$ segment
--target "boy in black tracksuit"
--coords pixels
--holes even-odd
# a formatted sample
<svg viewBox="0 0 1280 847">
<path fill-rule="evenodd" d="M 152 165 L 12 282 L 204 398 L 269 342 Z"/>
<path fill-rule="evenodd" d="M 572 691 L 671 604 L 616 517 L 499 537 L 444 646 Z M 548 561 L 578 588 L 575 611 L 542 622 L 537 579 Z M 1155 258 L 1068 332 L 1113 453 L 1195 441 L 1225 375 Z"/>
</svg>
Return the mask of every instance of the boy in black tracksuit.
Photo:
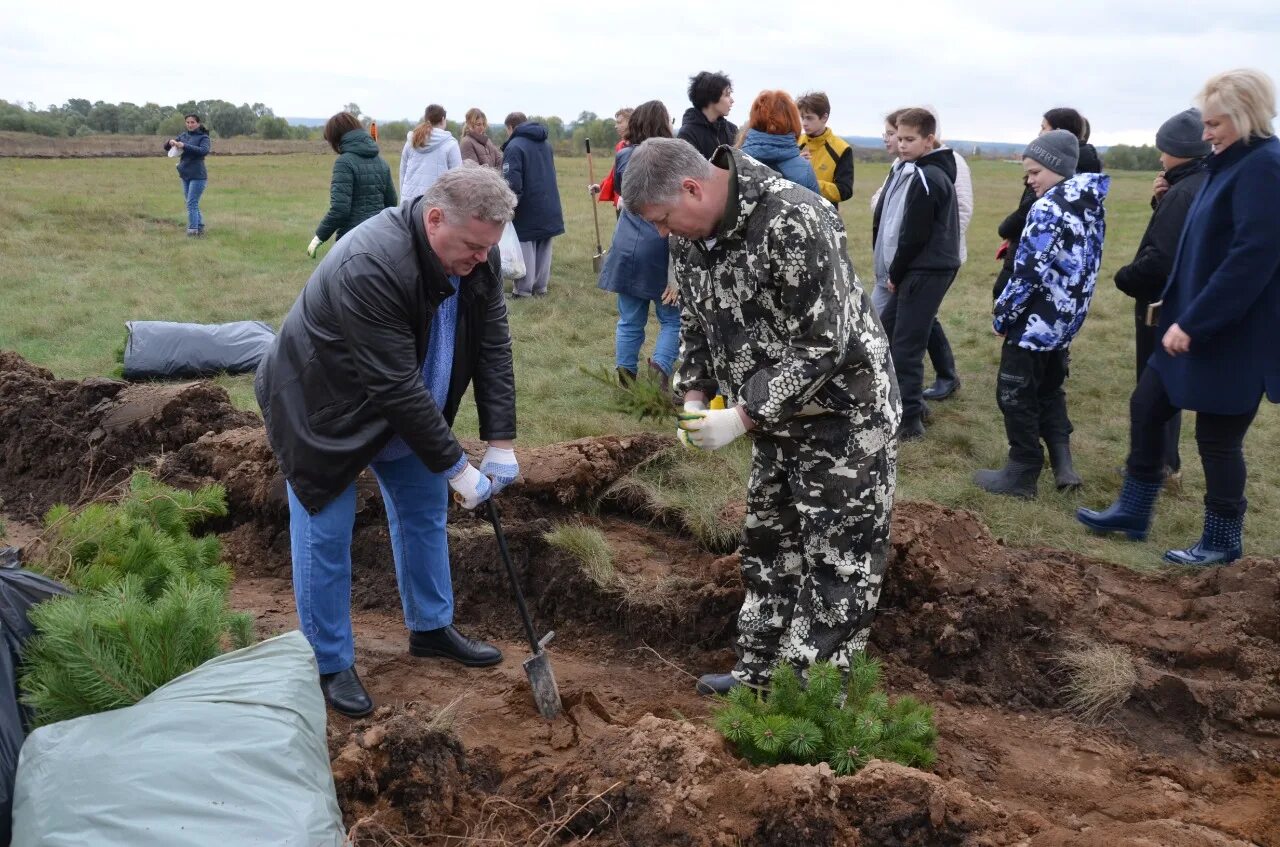
<svg viewBox="0 0 1280 847">
<path fill-rule="evenodd" d="M 960 236 L 958 208 L 954 184 L 956 169 L 953 152 L 946 148 L 933 150 L 937 119 L 925 109 L 907 109 L 898 116 L 899 175 L 882 193 L 873 217 L 873 243 L 878 272 L 887 271 L 890 299 L 880 316 L 887 335 L 903 401 L 903 420 L 899 435 L 904 441 L 924 437 L 923 359 L 939 307 L 960 266 L 959 250 Z"/>
<path fill-rule="evenodd" d="M 1202 138 L 1203 129 L 1199 110 L 1192 108 L 1184 111 L 1166 121 L 1157 132 L 1156 140 L 1163 170 L 1152 199 L 1153 213 L 1133 261 L 1116 272 L 1115 281 L 1117 288 L 1135 299 L 1136 372 L 1139 380 L 1160 340 L 1158 327 L 1147 325 L 1147 311 L 1150 304 L 1160 300 L 1170 274 L 1183 227 L 1192 202 L 1208 175 L 1205 158 L 1211 151 L 1211 145 Z M 1175 479 L 1180 472 L 1179 443 L 1181 414 L 1175 414 L 1166 425 L 1165 474 Z"/>
</svg>

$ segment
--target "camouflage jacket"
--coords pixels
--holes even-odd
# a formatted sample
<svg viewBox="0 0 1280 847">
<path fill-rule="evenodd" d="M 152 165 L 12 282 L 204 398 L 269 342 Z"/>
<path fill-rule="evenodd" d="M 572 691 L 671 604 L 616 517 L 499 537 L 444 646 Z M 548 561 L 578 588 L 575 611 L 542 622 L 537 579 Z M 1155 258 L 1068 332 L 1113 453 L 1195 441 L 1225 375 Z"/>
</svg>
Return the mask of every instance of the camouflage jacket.
<svg viewBox="0 0 1280 847">
<path fill-rule="evenodd" d="M 802 438 L 814 416 L 844 415 L 860 429 L 858 440 L 865 455 L 881 449 L 896 433 L 901 417 L 901 400 L 885 334 L 848 258 L 846 232 L 834 208 L 737 150 L 721 147 L 711 162 L 729 171 L 730 185 L 725 215 L 715 236 L 705 241 L 671 237 L 670 246 L 681 302 L 681 364 L 675 385 L 678 391 L 701 390 L 709 397 L 718 392 L 738 401 L 757 425 L 754 434 Z"/>
</svg>

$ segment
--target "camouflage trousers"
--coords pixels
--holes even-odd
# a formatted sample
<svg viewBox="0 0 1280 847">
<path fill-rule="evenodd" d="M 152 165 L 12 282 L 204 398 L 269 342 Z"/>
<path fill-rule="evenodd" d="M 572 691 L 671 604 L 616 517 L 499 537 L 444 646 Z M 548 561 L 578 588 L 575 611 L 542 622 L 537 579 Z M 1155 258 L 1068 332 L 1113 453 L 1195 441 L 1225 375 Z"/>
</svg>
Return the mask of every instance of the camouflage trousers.
<svg viewBox="0 0 1280 847">
<path fill-rule="evenodd" d="M 885 570 L 896 475 L 896 440 L 873 454 L 857 456 L 854 423 L 843 420 L 814 426 L 809 439 L 755 437 L 740 564 L 747 592 L 738 619 L 737 663 L 732 674 L 742 682 L 763 686 L 779 660 L 786 660 L 803 673 L 814 661 L 829 660 L 846 672 L 854 655 L 866 648 Z"/>
</svg>

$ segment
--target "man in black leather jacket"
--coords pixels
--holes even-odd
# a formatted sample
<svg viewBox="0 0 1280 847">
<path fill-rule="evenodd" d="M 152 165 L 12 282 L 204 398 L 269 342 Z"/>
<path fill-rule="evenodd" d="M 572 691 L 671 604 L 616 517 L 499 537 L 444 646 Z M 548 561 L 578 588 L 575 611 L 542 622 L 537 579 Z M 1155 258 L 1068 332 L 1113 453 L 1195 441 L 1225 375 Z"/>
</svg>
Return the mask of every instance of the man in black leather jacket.
<svg viewBox="0 0 1280 847">
<path fill-rule="evenodd" d="M 270 443 L 287 481 L 295 596 L 301 628 L 315 650 L 325 697 L 338 711 L 354 717 L 374 708 L 356 673 L 350 616 L 351 546 L 358 474 L 368 466 L 381 484 L 412 655 L 446 657 L 470 666 L 493 665 L 503 658 L 495 647 L 463 636 L 452 626 L 453 602 L 445 526 L 450 489 L 465 508 L 474 508 L 517 477 L 515 401 L 511 346 L 497 245 L 516 200 L 499 173 L 491 169 L 465 166 L 443 175 L 425 195 L 373 217 L 345 236 L 321 262 L 287 316 L 275 343 L 260 363 L 254 385 Z M 467 386 L 473 386 L 481 436 L 491 446 L 478 469 L 470 463 L 450 427 Z"/>
</svg>

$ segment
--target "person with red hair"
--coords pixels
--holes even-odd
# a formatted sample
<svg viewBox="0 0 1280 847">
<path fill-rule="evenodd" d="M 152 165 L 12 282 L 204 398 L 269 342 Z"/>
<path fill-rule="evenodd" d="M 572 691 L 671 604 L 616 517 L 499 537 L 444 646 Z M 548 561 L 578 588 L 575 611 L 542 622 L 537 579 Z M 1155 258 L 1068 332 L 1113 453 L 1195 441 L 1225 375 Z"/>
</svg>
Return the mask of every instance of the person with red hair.
<svg viewBox="0 0 1280 847">
<path fill-rule="evenodd" d="M 765 90 L 760 93 L 752 104 L 744 135 L 739 146 L 743 153 L 767 165 L 788 180 L 817 193 L 819 188 L 815 173 L 809 163 L 802 157 L 798 143 L 802 132 L 800 114 L 795 102 L 787 92 L 780 90 Z"/>
</svg>

